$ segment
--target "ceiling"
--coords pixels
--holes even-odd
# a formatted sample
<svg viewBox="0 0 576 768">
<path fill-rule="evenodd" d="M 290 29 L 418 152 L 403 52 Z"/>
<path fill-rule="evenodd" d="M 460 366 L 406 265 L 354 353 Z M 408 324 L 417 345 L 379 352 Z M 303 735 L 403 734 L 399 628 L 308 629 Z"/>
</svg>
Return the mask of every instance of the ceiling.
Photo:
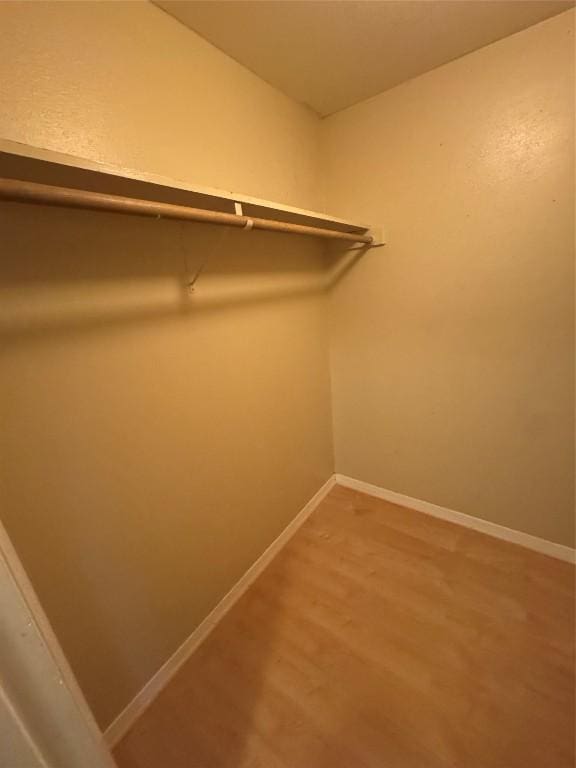
<svg viewBox="0 0 576 768">
<path fill-rule="evenodd" d="M 262 78 L 297 101 L 306 104 L 319 114 L 325 116 L 363 100 L 454 59 L 572 7 L 573 1 L 538 0 L 164 0 L 156 0 L 155 4 Z"/>
</svg>

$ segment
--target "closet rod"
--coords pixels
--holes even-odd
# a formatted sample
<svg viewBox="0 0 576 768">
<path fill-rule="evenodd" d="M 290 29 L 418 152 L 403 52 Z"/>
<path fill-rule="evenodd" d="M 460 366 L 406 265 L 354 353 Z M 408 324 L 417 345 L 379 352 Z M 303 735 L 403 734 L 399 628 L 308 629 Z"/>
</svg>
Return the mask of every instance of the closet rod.
<svg viewBox="0 0 576 768">
<path fill-rule="evenodd" d="M 10 201 L 103 211 L 224 225 L 241 228 L 266 230 L 360 243 L 371 244 L 374 239 L 369 235 L 344 232 L 318 227 L 195 208 L 186 206 L 132 198 L 77 189 L 60 187 L 10 179 L 0 179 L 0 199 Z"/>
</svg>

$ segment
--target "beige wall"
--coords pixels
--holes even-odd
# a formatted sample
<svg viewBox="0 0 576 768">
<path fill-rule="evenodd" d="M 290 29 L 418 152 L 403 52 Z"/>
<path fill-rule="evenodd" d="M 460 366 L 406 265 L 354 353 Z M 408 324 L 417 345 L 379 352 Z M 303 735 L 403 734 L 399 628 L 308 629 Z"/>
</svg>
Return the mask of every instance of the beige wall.
<svg viewBox="0 0 576 768">
<path fill-rule="evenodd" d="M 320 121 L 312 112 L 290 100 L 155 6 L 142 0 L 103 2 L 54 2 L 0 2 L 0 137 L 99 161 L 161 174 L 197 184 L 228 189 L 305 208 L 318 208 L 317 160 Z"/>
<path fill-rule="evenodd" d="M 566 544 L 573 542 L 573 361 L 573 218 L 574 58 L 573 12 L 568 12 L 400 86 L 325 120 L 327 207 L 332 213 L 386 224 L 389 246 L 370 252 L 340 284 L 333 294 L 332 380 L 337 471 L 374 484 Z"/>
<path fill-rule="evenodd" d="M 0 261 L 0 501 L 1 513 L 101 725 L 109 723 L 333 471 L 327 317 L 322 252 L 316 243 L 265 233 L 243 233 L 97 214 L 4 205 L 0 210 L 3 255 Z M 365 256 L 334 290 L 332 366 L 338 470 L 364 480 L 566 543 L 570 540 L 572 403 L 571 121 L 567 14 L 426 75 L 325 121 L 326 177 L 331 211 L 386 225 L 390 244 Z M 0 137 L 302 206 L 318 207 L 319 121 L 150 5 L 137 3 L 45 3 L 0 3 Z M 193 268 L 209 256 L 209 266 L 192 298 L 182 292 L 184 254 Z"/>
<path fill-rule="evenodd" d="M 333 472 L 326 303 L 320 289 L 323 259 L 318 243 L 269 233 L 245 233 L 172 222 L 4 204 L 0 209 L 2 256 L 0 263 L 0 512 L 101 725 L 110 722 Z M 87 157 L 304 205 L 315 204 L 317 120 L 212 48 L 153 6 L 136 3 L 0 3 L 0 136 Z M 182 293 L 184 255 L 192 268 L 210 258 L 193 298 Z"/>
</svg>

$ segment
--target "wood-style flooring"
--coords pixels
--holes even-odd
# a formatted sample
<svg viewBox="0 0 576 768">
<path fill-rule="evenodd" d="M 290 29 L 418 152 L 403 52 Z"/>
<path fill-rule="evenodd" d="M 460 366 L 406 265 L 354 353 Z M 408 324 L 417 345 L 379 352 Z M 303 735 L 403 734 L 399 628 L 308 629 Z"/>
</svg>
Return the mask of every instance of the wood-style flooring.
<svg viewBox="0 0 576 768">
<path fill-rule="evenodd" d="M 337 486 L 165 689 L 114 751 L 119 768 L 480 768 L 574 768 L 574 568 L 568 564 L 342 487 Z"/>
</svg>

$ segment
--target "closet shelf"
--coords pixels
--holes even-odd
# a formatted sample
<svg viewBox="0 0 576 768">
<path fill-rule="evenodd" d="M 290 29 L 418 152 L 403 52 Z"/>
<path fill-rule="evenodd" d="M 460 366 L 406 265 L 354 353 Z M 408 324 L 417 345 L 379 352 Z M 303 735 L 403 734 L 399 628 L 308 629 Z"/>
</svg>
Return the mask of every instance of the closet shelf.
<svg viewBox="0 0 576 768">
<path fill-rule="evenodd" d="M 326 215 L 216 189 L 197 187 L 155 175 L 139 173 L 5 140 L 0 140 L 0 200 L 94 210 L 216 224 L 246 229 L 260 229 L 351 242 L 367 247 L 379 244 L 369 227 Z"/>
<path fill-rule="evenodd" d="M 372 244 L 373 236 L 365 234 L 357 234 L 319 227 L 263 218 L 246 216 L 241 213 L 229 213 L 128 197 L 11 179 L 0 178 L 0 200 L 111 212 L 223 225 L 248 229 L 258 229 L 347 241 Z"/>
</svg>

